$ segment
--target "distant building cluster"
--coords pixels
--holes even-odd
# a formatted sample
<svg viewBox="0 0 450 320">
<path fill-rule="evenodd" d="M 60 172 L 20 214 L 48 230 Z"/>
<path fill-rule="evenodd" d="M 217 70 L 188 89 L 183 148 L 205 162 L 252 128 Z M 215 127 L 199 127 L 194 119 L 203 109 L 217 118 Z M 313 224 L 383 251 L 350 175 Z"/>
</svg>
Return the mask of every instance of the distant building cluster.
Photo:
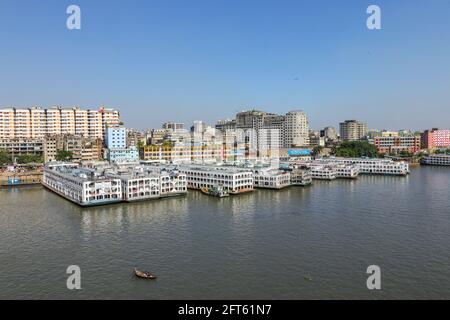
<svg viewBox="0 0 450 320">
<path fill-rule="evenodd" d="M 39 107 L 33 107 L 24 109 L 14 108 L 6 108 L 0 109 L 0 137 L 3 139 L 42 139 L 49 135 L 69 134 L 74 135 L 78 135 L 93 138 L 104 138 L 106 126 L 119 124 L 120 120 L 120 116 L 118 111 L 102 107 L 98 110 L 84 110 L 78 107 L 67 109 L 59 107 L 54 107 L 47 109 L 43 109 Z"/>
<path fill-rule="evenodd" d="M 273 141 L 268 141 L 268 145 L 276 145 L 282 148 L 299 147 L 305 147 L 309 146 L 309 122 L 306 114 L 302 111 L 291 111 L 284 115 L 279 115 L 256 110 L 238 112 L 234 120 L 220 121 L 216 124 L 215 128 L 223 133 L 237 129 L 254 131 L 257 134 L 264 131 L 266 136 L 273 137 Z"/>
<path fill-rule="evenodd" d="M 46 162 L 56 160 L 59 152 L 63 151 L 70 155 L 71 160 L 99 160 L 103 158 L 103 143 L 107 128 L 111 126 L 120 125 L 120 113 L 116 110 L 102 107 L 97 110 L 85 110 L 78 107 L 70 108 L 53 107 L 46 109 L 38 107 L 30 108 L 0 108 L 0 149 L 6 150 L 12 159 L 25 155 L 35 155 L 41 157 Z"/>
<path fill-rule="evenodd" d="M 365 141 L 375 146 L 380 154 L 415 154 L 422 151 L 432 153 L 436 150 L 450 148 L 450 131 L 434 128 L 423 132 L 375 130 L 369 130 L 365 122 L 357 120 L 346 120 L 339 123 L 338 132 L 335 127 L 329 126 L 317 131 L 311 129 L 307 115 L 301 110 L 290 111 L 285 114 L 276 114 L 254 109 L 238 112 L 233 119 L 221 120 L 213 125 L 208 125 L 200 120 L 194 121 L 192 125 L 187 126 L 183 123 L 172 121 L 165 122 L 158 128 L 141 131 L 125 127 L 121 121 L 119 111 L 103 107 L 97 110 L 90 109 L 53 107 L 48 109 L 34 107 L 30 108 L 0 108 L 0 150 L 5 150 L 12 160 L 25 155 L 36 155 L 45 162 L 60 160 L 83 161 L 107 160 L 112 163 L 133 163 L 142 160 L 150 162 L 179 163 L 234 163 L 254 159 L 278 159 L 294 154 L 298 155 L 316 153 L 326 154 L 343 142 Z"/>
</svg>

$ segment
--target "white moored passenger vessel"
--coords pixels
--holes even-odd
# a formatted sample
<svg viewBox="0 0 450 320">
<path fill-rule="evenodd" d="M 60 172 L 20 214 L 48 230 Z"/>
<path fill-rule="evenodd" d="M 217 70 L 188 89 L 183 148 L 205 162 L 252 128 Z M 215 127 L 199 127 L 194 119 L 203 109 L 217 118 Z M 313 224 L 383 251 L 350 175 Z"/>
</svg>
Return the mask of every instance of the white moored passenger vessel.
<svg viewBox="0 0 450 320">
<path fill-rule="evenodd" d="M 232 167 L 227 167 L 203 165 L 180 165 L 176 167 L 180 172 L 186 176 L 187 183 L 187 187 L 192 189 L 211 188 L 218 186 L 220 186 L 230 194 L 236 194 L 254 191 L 254 180 L 252 171 L 244 169 Z M 173 166 L 162 166 L 166 168 L 173 168 Z"/>
<path fill-rule="evenodd" d="M 446 166 L 450 166 L 450 155 L 440 154 L 436 154 L 434 155 L 430 155 L 422 159 L 421 164 L 427 165 Z"/>
<path fill-rule="evenodd" d="M 290 184 L 294 186 L 304 186 L 311 185 L 312 182 L 311 169 L 305 166 L 299 166 L 292 165 L 292 166 L 285 167 L 285 166 L 281 167 L 281 169 L 290 173 Z"/>
<path fill-rule="evenodd" d="M 333 164 L 335 171 L 336 169 L 336 177 L 338 178 L 357 179 L 360 173 L 360 169 L 359 165 L 355 164 L 335 164 L 334 166 Z"/>
<path fill-rule="evenodd" d="M 176 170 L 170 170 L 138 165 L 100 165 L 89 168 L 81 168 L 78 164 L 70 163 L 48 163 L 44 169 L 42 184 L 46 187 L 69 200 L 82 206 L 90 206 L 101 205 L 124 201 L 129 202 L 181 195 L 187 193 L 187 185 L 186 176 Z"/>
<path fill-rule="evenodd" d="M 404 176 L 409 174 L 409 164 L 403 161 L 396 162 L 392 160 L 388 159 L 362 158 L 332 158 L 315 159 L 314 163 L 333 164 L 354 164 L 358 165 L 361 174 L 369 174 L 392 175 L 399 175 Z"/>
<path fill-rule="evenodd" d="M 265 168 L 261 169 L 252 169 L 254 181 L 254 188 L 275 189 L 281 189 L 287 187 L 291 185 L 291 181 L 290 172 L 269 168 Z"/>
<path fill-rule="evenodd" d="M 44 168 L 42 182 L 44 186 L 67 199 L 81 206 L 93 206 L 113 203 L 122 201 L 122 192 L 120 179 L 110 178 L 100 174 L 93 169 L 81 168 L 76 164 L 70 163 L 47 163 Z"/>
<path fill-rule="evenodd" d="M 334 166 L 326 165 L 312 165 L 310 166 L 311 170 L 311 175 L 312 179 L 325 180 L 334 180 L 337 178 L 337 174 L 336 170 Z"/>
<path fill-rule="evenodd" d="M 125 168 L 122 166 L 121 168 L 112 170 L 108 175 L 108 176 L 120 179 L 122 183 L 123 199 L 124 201 L 131 202 L 151 199 L 155 199 L 163 197 L 174 196 L 187 193 L 186 176 L 176 171 L 161 170 L 157 168 L 146 166 L 129 167 Z"/>
</svg>

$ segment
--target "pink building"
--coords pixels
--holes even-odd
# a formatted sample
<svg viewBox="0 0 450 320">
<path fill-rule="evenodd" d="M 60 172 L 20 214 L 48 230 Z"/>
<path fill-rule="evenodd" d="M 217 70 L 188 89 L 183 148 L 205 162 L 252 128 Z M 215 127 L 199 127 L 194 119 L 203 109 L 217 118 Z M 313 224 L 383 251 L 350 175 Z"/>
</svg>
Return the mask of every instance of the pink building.
<svg viewBox="0 0 450 320">
<path fill-rule="evenodd" d="M 422 147 L 427 149 L 442 148 L 449 148 L 450 146 L 450 130 L 449 130 L 430 129 L 432 130 L 426 130 L 422 135 Z"/>
</svg>

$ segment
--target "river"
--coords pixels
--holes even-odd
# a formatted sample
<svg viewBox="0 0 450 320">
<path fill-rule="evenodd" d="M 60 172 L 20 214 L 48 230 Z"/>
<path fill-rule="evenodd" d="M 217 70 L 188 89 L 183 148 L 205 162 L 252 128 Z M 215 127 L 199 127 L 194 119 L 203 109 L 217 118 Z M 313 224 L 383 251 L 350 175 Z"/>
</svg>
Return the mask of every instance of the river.
<svg viewBox="0 0 450 320">
<path fill-rule="evenodd" d="M 362 176 L 356 180 L 316 181 L 309 187 L 292 187 L 278 191 L 262 190 L 222 199 L 207 196 L 197 191 L 190 191 L 183 197 L 89 208 L 81 208 L 41 187 L 0 189 L 0 299 L 316 299 L 450 299 L 450 169 L 443 167 L 414 168 L 408 177 Z M 81 269 L 81 290 L 68 290 L 66 286 L 66 267 L 77 264 Z M 381 269 L 381 290 L 368 290 L 366 284 L 368 265 L 378 265 Z M 135 278 L 132 272 L 134 266 L 152 271 L 159 277 L 155 282 Z"/>
</svg>

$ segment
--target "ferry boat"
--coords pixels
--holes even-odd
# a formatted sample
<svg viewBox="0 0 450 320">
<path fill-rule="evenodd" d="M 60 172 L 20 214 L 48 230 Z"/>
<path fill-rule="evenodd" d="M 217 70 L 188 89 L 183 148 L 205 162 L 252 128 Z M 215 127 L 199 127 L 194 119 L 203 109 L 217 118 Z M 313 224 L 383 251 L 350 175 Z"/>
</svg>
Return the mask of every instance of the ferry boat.
<svg viewBox="0 0 450 320">
<path fill-rule="evenodd" d="M 360 171 L 359 165 L 353 164 L 336 164 L 334 167 L 336 171 L 336 177 L 338 178 L 355 179 L 359 177 Z"/>
<path fill-rule="evenodd" d="M 191 189 L 195 189 L 199 190 L 204 187 L 208 188 L 220 185 L 230 194 L 238 194 L 254 191 L 254 180 L 252 171 L 245 169 L 233 167 L 228 167 L 205 165 L 180 165 L 176 167 L 180 172 L 186 176 L 187 183 L 187 187 Z M 164 166 L 167 168 L 171 168 L 171 166 Z"/>
<path fill-rule="evenodd" d="M 435 155 L 430 155 L 425 157 L 421 160 L 421 164 L 426 165 L 446 166 L 450 166 L 450 155 L 442 154 L 433 154 Z"/>
<path fill-rule="evenodd" d="M 255 188 L 276 189 L 281 189 L 287 187 L 291 185 L 291 181 L 290 172 L 271 168 L 266 168 L 264 169 L 253 169 L 254 186 Z"/>
<path fill-rule="evenodd" d="M 161 170 L 154 168 L 142 166 L 124 165 L 115 165 L 103 164 L 89 168 L 85 167 L 81 167 L 77 164 L 71 163 L 49 163 L 44 168 L 42 183 L 47 188 L 73 202 L 82 206 L 90 206 L 114 203 L 123 201 L 130 202 L 187 194 L 187 189 L 186 176 L 174 170 Z"/>
<path fill-rule="evenodd" d="M 334 180 L 337 178 L 337 174 L 336 170 L 333 166 L 325 165 L 313 165 L 309 168 L 311 168 L 311 173 L 312 179 L 325 180 Z"/>
<path fill-rule="evenodd" d="M 339 158 L 332 157 L 328 158 L 317 159 L 312 163 L 319 164 L 353 164 L 358 165 L 361 174 L 370 174 L 391 175 L 407 176 L 410 172 L 408 163 L 403 161 L 398 161 L 398 162 L 388 159 L 366 158 Z"/>
<path fill-rule="evenodd" d="M 82 206 L 94 206 L 120 202 L 122 201 L 122 185 L 120 179 L 109 178 L 94 170 L 85 168 L 80 168 L 78 164 L 70 163 L 49 163 L 44 166 L 42 182 L 42 185 L 70 201 Z"/>
<path fill-rule="evenodd" d="M 290 179 L 291 185 L 303 186 L 307 186 L 312 184 L 312 179 L 311 170 L 307 168 L 302 169 L 298 168 L 294 168 L 291 172 L 290 174 L 291 180 Z"/>
<path fill-rule="evenodd" d="M 229 195 L 228 191 L 221 186 L 214 186 L 212 187 L 203 187 L 200 189 L 202 193 L 213 196 L 221 198 L 226 197 L 230 196 Z"/>
<path fill-rule="evenodd" d="M 187 179 L 186 174 L 182 173 L 177 169 L 169 169 L 165 168 L 160 171 L 161 183 L 160 187 L 161 189 L 161 197 L 171 197 L 176 196 L 183 195 L 187 193 Z"/>
<path fill-rule="evenodd" d="M 311 170 L 309 167 L 302 165 L 291 164 L 287 163 L 287 164 L 284 163 L 280 165 L 280 170 L 288 171 L 290 174 L 290 184 L 296 186 L 307 186 L 312 184 L 312 181 Z"/>
</svg>

